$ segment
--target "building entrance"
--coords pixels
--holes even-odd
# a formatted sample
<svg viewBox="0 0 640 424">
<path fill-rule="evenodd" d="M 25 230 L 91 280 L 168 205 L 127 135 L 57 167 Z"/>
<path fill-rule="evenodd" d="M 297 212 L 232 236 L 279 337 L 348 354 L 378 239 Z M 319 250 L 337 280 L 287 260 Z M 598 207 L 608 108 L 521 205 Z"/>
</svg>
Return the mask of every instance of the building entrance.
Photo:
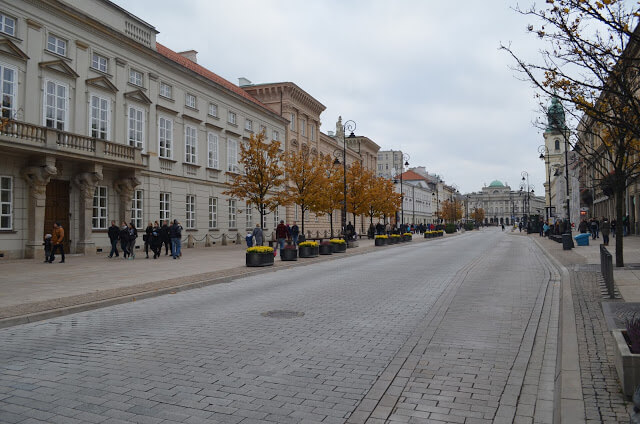
<svg viewBox="0 0 640 424">
<path fill-rule="evenodd" d="M 44 227 L 44 234 L 51 234 L 53 230 L 53 224 L 59 221 L 65 231 L 63 246 L 64 244 L 65 254 L 70 252 L 69 204 L 69 193 L 70 185 L 68 181 L 58 180 L 51 180 L 46 188 L 46 197 Z"/>
</svg>

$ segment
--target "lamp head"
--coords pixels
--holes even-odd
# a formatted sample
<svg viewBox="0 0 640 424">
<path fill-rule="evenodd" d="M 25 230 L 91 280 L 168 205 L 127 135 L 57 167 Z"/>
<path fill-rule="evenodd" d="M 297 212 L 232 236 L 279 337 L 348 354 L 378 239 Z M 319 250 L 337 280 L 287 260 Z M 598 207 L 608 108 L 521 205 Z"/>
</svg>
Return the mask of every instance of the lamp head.
<svg viewBox="0 0 640 424">
<path fill-rule="evenodd" d="M 349 136 L 347 138 L 353 139 L 351 138 L 356 138 L 356 137 L 352 131 Z"/>
<path fill-rule="evenodd" d="M 544 160 L 545 157 L 544 154 L 541 153 L 539 157 L 539 159 Z"/>
<path fill-rule="evenodd" d="M 339 165 L 340 163 L 339 159 L 337 158 L 336 157 L 333 163 L 333 165 Z"/>
</svg>

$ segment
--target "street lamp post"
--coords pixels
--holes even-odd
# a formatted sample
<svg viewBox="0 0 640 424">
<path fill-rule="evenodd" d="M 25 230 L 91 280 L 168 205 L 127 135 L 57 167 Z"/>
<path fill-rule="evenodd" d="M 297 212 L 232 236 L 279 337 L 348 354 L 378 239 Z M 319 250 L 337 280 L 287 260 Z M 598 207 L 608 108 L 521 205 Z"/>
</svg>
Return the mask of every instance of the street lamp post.
<svg viewBox="0 0 640 424">
<path fill-rule="evenodd" d="M 343 202 L 342 219 L 341 221 L 343 237 L 347 239 L 346 231 L 347 207 L 347 185 L 346 146 L 347 132 L 351 132 L 348 138 L 355 138 L 354 132 L 356 128 L 356 123 L 352 120 L 347 120 L 343 125 L 343 147 L 342 151 L 343 177 Z M 334 156 L 335 158 L 334 165 L 340 165 L 339 157 L 339 151 L 334 151 Z"/>
<path fill-rule="evenodd" d="M 403 182 L 403 178 L 404 166 L 409 166 L 408 160 L 411 158 L 408 154 L 404 153 L 402 156 L 401 161 L 400 173 L 399 176 L 401 196 L 401 225 L 404 226 L 404 201 Z M 395 156 L 394 158 L 394 166 L 395 164 Z M 393 182 L 397 183 L 397 179 Z"/>
<path fill-rule="evenodd" d="M 538 150 L 540 154 L 539 158 L 542 160 L 545 160 L 545 165 L 547 172 L 548 179 L 547 180 L 547 188 L 545 194 L 545 202 L 546 212 L 545 217 L 548 224 L 550 219 L 551 197 L 550 172 L 549 151 L 545 144 L 538 147 Z M 548 199 L 548 205 L 547 202 L 547 197 Z"/>
<path fill-rule="evenodd" d="M 527 225 L 527 230 L 529 230 L 530 203 L 530 197 L 534 192 L 534 186 L 529 183 L 529 177 L 527 171 L 522 171 L 521 176 L 522 174 L 522 180 L 520 188 L 520 194 L 522 195 L 526 186 L 526 196 L 523 197 L 523 216 L 525 212 L 525 204 L 526 206 L 526 214 L 524 217 L 525 223 L 523 223 Z"/>
</svg>

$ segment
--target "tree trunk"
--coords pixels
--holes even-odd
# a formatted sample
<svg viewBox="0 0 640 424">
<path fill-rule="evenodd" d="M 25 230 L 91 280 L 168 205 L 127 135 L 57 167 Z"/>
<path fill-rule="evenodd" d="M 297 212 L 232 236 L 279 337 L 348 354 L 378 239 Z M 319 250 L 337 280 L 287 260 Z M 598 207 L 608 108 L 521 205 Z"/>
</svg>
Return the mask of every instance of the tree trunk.
<svg viewBox="0 0 640 424">
<path fill-rule="evenodd" d="M 301 229 L 303 235 L 304 233 L 304 220 L 305 210 L 301 207 L 302 216 L 301 223 Z"/>
<path fill-rule="evenodd" d="M 623 228 L 624 198 L 625 188 L 622 184 L 621 187 L 616 187 L 614 195 L 615 197 L 616 225 L 616 251 L 615 253 L 616 267 L 624 267 L 623 242 Z"/>
<path fill-rule="evenodd" d="M 263 205 L 261 204 L 260 208 L 259 206 L 260 218 L 260 226 L 263 232 L 263 243 L 262 243 L 259 245 L 263 245 L 266 235 L 265 231 L 263 227 L 264 221 L 265 209 Z"/>
</svg>

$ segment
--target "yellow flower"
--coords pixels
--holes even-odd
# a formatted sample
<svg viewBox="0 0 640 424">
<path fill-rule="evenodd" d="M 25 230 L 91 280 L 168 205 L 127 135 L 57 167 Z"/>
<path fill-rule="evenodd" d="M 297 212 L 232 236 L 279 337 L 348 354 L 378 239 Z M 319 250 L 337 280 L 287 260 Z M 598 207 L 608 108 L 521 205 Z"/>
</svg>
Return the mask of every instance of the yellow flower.
<svg viewBox="0 0 640 424">
<path fill-rule="evenodd" d="M 314 241 L 306 241 L 299 243 L 299 247 L 318 247 L 318 243 Z"/>
<path fill-rule="evenodd" d="M 376 235 L 375 238 L 378 239 L 386 239 L 389 237 L 386 235 Z"/>
<path fill-rule="evenodd" d="M 246 251 L 248 253 L 273 253 L 273 248 L 268 246 L 252 246 L 254 247 L 247 248 Z"/>
<path fill-rule="evenodd" d="M 329 241 L 334 244 L 343 244 L 347 243 L 344 241 L 346 240 L 340 239 L 333 238 L 335 239 L 330 239 Z"/>
</svg>

